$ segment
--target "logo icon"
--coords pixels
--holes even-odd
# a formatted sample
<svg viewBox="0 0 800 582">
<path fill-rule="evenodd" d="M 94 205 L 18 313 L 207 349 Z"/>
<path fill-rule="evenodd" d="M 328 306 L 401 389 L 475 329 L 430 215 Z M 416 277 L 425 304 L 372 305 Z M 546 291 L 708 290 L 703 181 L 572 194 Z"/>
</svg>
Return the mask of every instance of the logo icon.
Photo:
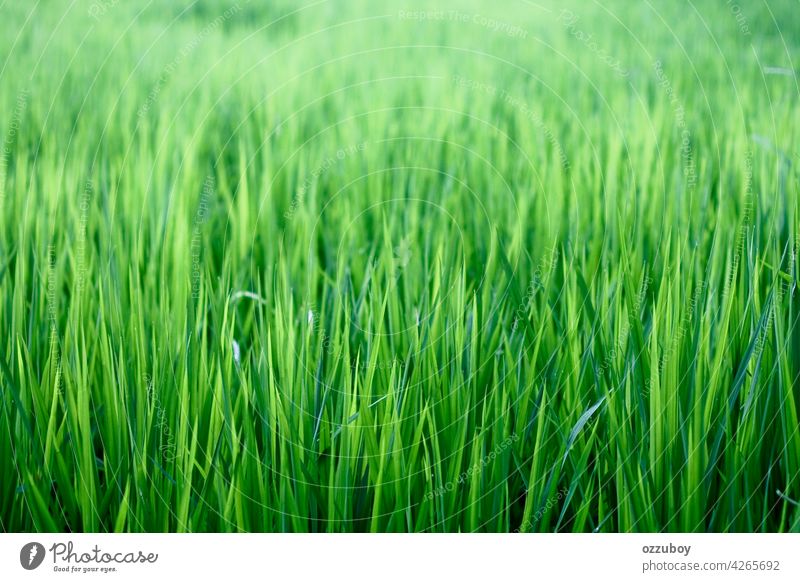
<svg viewBox="0 0 800 582">
<path fill-rule="evenodd" d="M 20 552 L 20 562 L 23 568 L 27 570 L 33 570 L 40 566 L 45 557 L 45 549 L 43 545 L 37 542 L 30 542 L 23 546 Z"/>
</svg>

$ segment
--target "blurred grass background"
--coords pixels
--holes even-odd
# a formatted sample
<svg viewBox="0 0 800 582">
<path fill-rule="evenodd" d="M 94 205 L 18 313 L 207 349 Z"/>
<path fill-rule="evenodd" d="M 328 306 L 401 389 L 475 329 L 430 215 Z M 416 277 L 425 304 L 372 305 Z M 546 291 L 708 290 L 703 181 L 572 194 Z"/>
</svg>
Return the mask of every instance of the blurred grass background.
<svg viewBox="0 0 800 582">
<path fill-rule="evenodd" d="M 41 1 L 0 4 L 0 330 L 0 471 L 0 528 L 7 531 L 798 531 L 800 487 L 798 276 L 797 2 L 479 3 L 181 1 Z"/>
</svg>

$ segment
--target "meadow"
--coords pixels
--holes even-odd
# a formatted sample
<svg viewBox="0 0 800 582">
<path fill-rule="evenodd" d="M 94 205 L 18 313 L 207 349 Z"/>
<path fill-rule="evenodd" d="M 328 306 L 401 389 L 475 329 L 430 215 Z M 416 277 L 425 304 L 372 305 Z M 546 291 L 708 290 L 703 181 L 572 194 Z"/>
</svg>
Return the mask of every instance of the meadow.
<svg viewBox="0 0 800 582">
<path fill-rule="evenodd" d="M 435 6 L 417 1 L 95 0 L 0 2 L 0 532 L 800 532 L 800 294 L 798 288 L 800 162 L 797 1 L 561 2 L 447 2 Z"/>
</svg>

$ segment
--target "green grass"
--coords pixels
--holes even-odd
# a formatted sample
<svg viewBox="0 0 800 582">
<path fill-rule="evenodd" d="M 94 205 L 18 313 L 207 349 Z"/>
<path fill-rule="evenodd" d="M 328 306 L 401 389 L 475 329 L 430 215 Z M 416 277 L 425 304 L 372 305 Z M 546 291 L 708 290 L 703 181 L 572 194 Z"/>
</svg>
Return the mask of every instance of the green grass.
<svg viewBox="0 0 800 582">
<path fill-rule="evenodd" d="M 797 291 L 800 213 L 797 2 L 575 3 L 564 13 L 556 2 L 458 3 L 423 21 L 412 12 L 429 7 L 363 0 L 296 4 L 285 1 L 15 2 L 0 3 L 0 389 L 0 531 L 490 531 L 800 531 L 800 295 Z"/>
</svg>

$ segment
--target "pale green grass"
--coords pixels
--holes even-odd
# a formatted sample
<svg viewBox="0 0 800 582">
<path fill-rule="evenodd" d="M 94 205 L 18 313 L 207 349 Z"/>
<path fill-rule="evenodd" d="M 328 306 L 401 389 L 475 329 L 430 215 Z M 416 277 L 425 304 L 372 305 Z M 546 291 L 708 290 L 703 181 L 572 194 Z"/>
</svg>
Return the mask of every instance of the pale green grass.
<svg viewBox="0 0 800 582">
<path fill-rule="evenodd" d="M 667 4 L 575 3 L 566 14 L 555 4 L 462 2 L 421 21 L 412 5 L 378 2 L 198 2 L 6 2 L 0 5 L 0 125 L 4 171 L 0 204 L 0 531 L 800 531 L 800 332 L 798 324 L 798 165 L 797 2 Z"/>
</svg>

